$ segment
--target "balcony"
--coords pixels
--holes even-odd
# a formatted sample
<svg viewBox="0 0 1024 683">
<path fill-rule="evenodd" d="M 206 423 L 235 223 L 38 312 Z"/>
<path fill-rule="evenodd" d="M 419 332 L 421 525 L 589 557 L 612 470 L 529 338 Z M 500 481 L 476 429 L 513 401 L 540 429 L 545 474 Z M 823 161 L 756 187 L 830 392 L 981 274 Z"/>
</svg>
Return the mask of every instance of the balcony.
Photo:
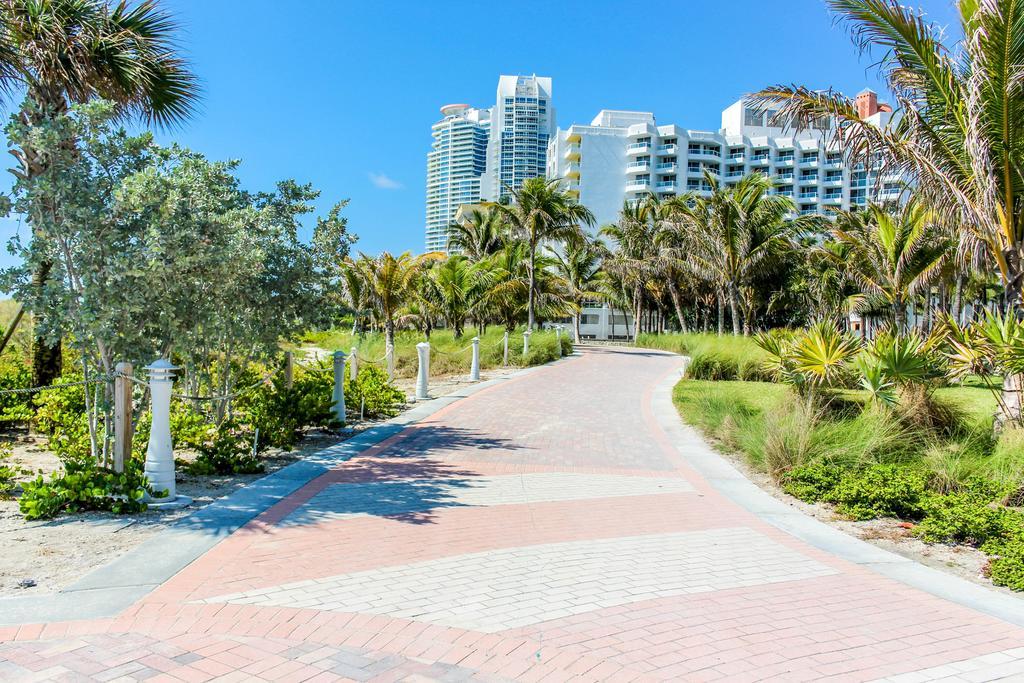
<svg viewBox="0 0 1024 683">
<path fill-rule="evenodd" d="M 719 150 L 711 148 L 703 148 L 699 149 L 688 149 L 688 156 L 696 156 L 720 158 L 720 154 Z"/>
<path fill-rule="evenodd" d="M 569 196 L 573 199 L 578 199 L 580 195 L 579 189 L 572 188 L 565 191 L 565 194 Z"/>
<path fill-rule="evenodd" d="M 650 185 L 650 179 L 637 179 L 635 178 L 628 181 L 626 187 L 626 191 L 645 191 L 649 189 Z"/>
<path fill-rule="evenodd" d="M 842 175 L 837 177 L 833 176 L 826 176 L 823 183 L 827 186 L 834 187 L 841 186 L 843 181 Z"/>
<path fill-rule="evenodd" d="M 810 208 L 808 209 L 802 209 L 799 213 L 801 216 L 814 215 L 820 214 L 817 208 Z"/>
<path fill-rule="evenodd" d="M 800 192 L 799 198 L 803 200 L 806 199 L 817 199 L 817 192 Z"/>
<path fill-rule="evenodd" d="M 675 172 L 678 168 L 678 164 L 674 162 L 669 163 L 660 163 L 656 165 L 655 169 L 660 172 Z"/>
<path fill-rule="evenodd" d="M 775 163 L 777 167 L 791 167 L 794 165 L 795 161 L 794 157 L 778 157 Z"/>
<path fill-rule="evenodd" d="M 578 133 L 573 133 L 566 137 L 566 142 L 572 144 L 577 144 L 581 142 L 581 135 Z"/>
<path fill-rule="evenodd" d="M 789 190 L 780 190 L 776 192 L 777 195 L 792 198 L 794 193 L 791 189 Z"/>
<path fill-rule="evenodd" d="M 741 170 L 736 171 L 730 171 L 726 172 L 725 177 L 728 178 L 736 178 L 741 177 L 745 175 L 745 171 Z"/>
<path fill-rule="evenodd" d="M 674 144 L 665 144 L 663 145 L 659 145 L 657 149 L 658 154 L 667 155 L 676 154 L 678 150 L 678 145 Z"/>
<path fill-rule="evenodd" d="M 755 165 L 764 165 L 769 163 L 770 159 L 770 154 L 756 154 L 751 157 L 751 163 Z"/>
<path fill-rule="evenodd" d="M 650 161 L 635 161 L 627 163 L 627 172 L 630 173 L 645 172 L 650 170 L 651 166 Z"/>
<path fill-rule="evenodd" d="M 818 167 L 819 160 L 817 156 L 810 158 L 801 158 L 800 163 L 800 167 Z"/>
<path fill-rule="evenodd" d="M 563 156 L 564 159 L 571 162 L 577 162 L 581 159 L 579 146 L 574 145 L 570 145 L 566 150 Z"/>
<path fill-rule="evenodd" d="M 777 174 L 775 177 L 776 180 L 785 181 L 792 181 L 795 175 L 791 172 L 784 174 Z"/>
<path fill-rule="evenodd" d="M 818 177 L 815 173 L 815 175 L 809 175 L 801 176 L 799 180 L 802 183 L 817 183 Z"/>
<path fill-rule="evenodd" d="M 660 192 L 676 192 L 678 189 L 678 185 L 676 181 L 661 181 L 656 184 L 656 189 Z"/>
<path fill-rule="evenodd" d="M 651 144 L 648 142 L 641 143 L 632 143 L 627 146 L 627 154 L 637 154 L 647 152 L 651 149 Z"/>
<path fill-rule="evenodd" d="M 827 204 L 841 204 L 842 200 L 842 194 L 827 194 L 824 198 L 824 202 Z"/>
<path fill-rule="evenodd" d="M 728 161 L 732 163 L 742 163 L 745 158 L 745 154 L 741 153 L 730 153 L 728 157 Z"/>
</svg>

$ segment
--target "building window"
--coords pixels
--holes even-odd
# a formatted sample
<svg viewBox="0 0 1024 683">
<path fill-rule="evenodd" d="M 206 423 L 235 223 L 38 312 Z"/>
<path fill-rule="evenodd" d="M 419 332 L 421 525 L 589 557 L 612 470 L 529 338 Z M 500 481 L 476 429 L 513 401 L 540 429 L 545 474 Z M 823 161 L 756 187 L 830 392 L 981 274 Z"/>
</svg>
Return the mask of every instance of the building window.
<svg viewBox="0 0 1024 683">
<path fill-rule="evenodd" d="M 764 113 L 758 110 L 750 107 L 744 107 L 744 125 L 757 126 L 763 126 Z"/>
</svg>

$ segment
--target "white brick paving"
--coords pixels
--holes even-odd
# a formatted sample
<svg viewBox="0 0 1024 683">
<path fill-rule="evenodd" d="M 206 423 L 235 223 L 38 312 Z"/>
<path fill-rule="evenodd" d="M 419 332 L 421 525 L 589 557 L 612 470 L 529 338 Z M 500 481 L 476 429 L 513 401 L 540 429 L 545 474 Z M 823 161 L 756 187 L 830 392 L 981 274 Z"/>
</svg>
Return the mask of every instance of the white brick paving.
<svg viewBox="0 0 1024 683">
<path fill-rule="evenodd" d="M 834 570 L 747 528 L 723 528 L 711 530 L 548 544 L 475 553 L 283 585 L 211 598 L 202 602 L 247 604 L 368 613 L 413 619 L 471 630 L 494 632 L 609 607 L 662 597 L 768 584 L 834 574 Z"/>
<path fill-rule="evenodd" d="M 1024 681 L 1024 648 L 1016 648 L 988 654 L 939 666 L 901 674 L 879 679 L 876 683 L 907 683 L 944 682 L 973 683 L 993 681 Z"/>
<path fill-rule="evenodd" d="M 447 479 L 413 479 L 394 481 L 332 484 L 282 520 L 281 525 L 301 525 L 365 515 L 394 515 L 413 514 L 446 507 L 510 505 L 598 498 L 692 492 L 692 486 L 680 477 L 665 478 L 565 473 L 534 473 L 479 477 L 471 476 Z"/>
</svg>

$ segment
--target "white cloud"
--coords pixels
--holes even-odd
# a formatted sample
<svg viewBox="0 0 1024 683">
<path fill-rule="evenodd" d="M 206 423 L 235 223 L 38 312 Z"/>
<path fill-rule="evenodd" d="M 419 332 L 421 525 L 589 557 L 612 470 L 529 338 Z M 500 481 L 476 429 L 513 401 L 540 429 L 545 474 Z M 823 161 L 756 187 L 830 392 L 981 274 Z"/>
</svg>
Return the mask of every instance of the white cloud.
<svg viewBox="0 0 1024 683">
<path fill-rule="evenodd" d="M 392 190 L 396 190 L 404 188 L 403 184 L 398 181 L 391 178 L 385 174 L 379 173 L 369 172 L 368 176 L 372 184 L 379 189 Z"/>
</svg>

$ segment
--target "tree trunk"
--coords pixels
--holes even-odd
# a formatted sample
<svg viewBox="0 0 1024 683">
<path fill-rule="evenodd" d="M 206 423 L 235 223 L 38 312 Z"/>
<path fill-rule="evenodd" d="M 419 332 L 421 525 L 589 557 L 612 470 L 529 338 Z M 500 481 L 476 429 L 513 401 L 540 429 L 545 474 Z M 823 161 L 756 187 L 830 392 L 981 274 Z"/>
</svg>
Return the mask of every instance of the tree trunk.
<svg viewBox="0 0 1024 683">
<path fill-rule="evenodd" d="M 634 304 L 633 335 L 633 343 L 636 344 L 638 337 L 639 329 L 642 313 L 642 293 L 639 287 L 635 287 L 633 295 Z"/>
<path fill-rule="evenodd" d="M 906 329 L 906 304 L 898 298 L 894 303 L 893 309 L 896 332 L 899 334 L 905 333 Z"/>
<path fill-rule="evenodd" d="M 688 332 L 685 318 L 683 312 L 678 288 L 674 281 L 669 281 L 669 292 L 677 318 L 679 322 L 680 330 L 684 334 Z"/>
<path fill-rule="evenodd" d="M 717 311 L 717 334 L 721 337 L 724 333 L 724 296 L 722 290 L 718 290 L 716 297 Z"/>
<path fill-rule="evenodd" d="M 958 324 L 963 324 L 962 316 L 963 300 L 963 291 L 964 279 L 963 275 L 957 275 L 953 296 L 952 309 L 952 315 Z"/>
<path fill-rule="evenodd" d="M 741 322 L 739 312 L 738 292 L 736 290 L 735 286 L 730 285 L 728 290 L 730 314 L 731 314 L 733 332 L 734 336 L 739 336 L 741 333 Z"/>
<path fill-rule="evenodd" d="M 575 340 L 574 338 L 575 343 L 579 343 L 580 338 L 581 312 L 576 312 L 573 317 L 573 321 Z"/>
<path fill-rule="evenodd" d="M 528 318 L 527 329 L 531 331 L 534 329 L 534 315 L 535 293 L 535 271 L 536 245 L 530 244 L 530 251 L 528 281 Z"/>
</svg>

